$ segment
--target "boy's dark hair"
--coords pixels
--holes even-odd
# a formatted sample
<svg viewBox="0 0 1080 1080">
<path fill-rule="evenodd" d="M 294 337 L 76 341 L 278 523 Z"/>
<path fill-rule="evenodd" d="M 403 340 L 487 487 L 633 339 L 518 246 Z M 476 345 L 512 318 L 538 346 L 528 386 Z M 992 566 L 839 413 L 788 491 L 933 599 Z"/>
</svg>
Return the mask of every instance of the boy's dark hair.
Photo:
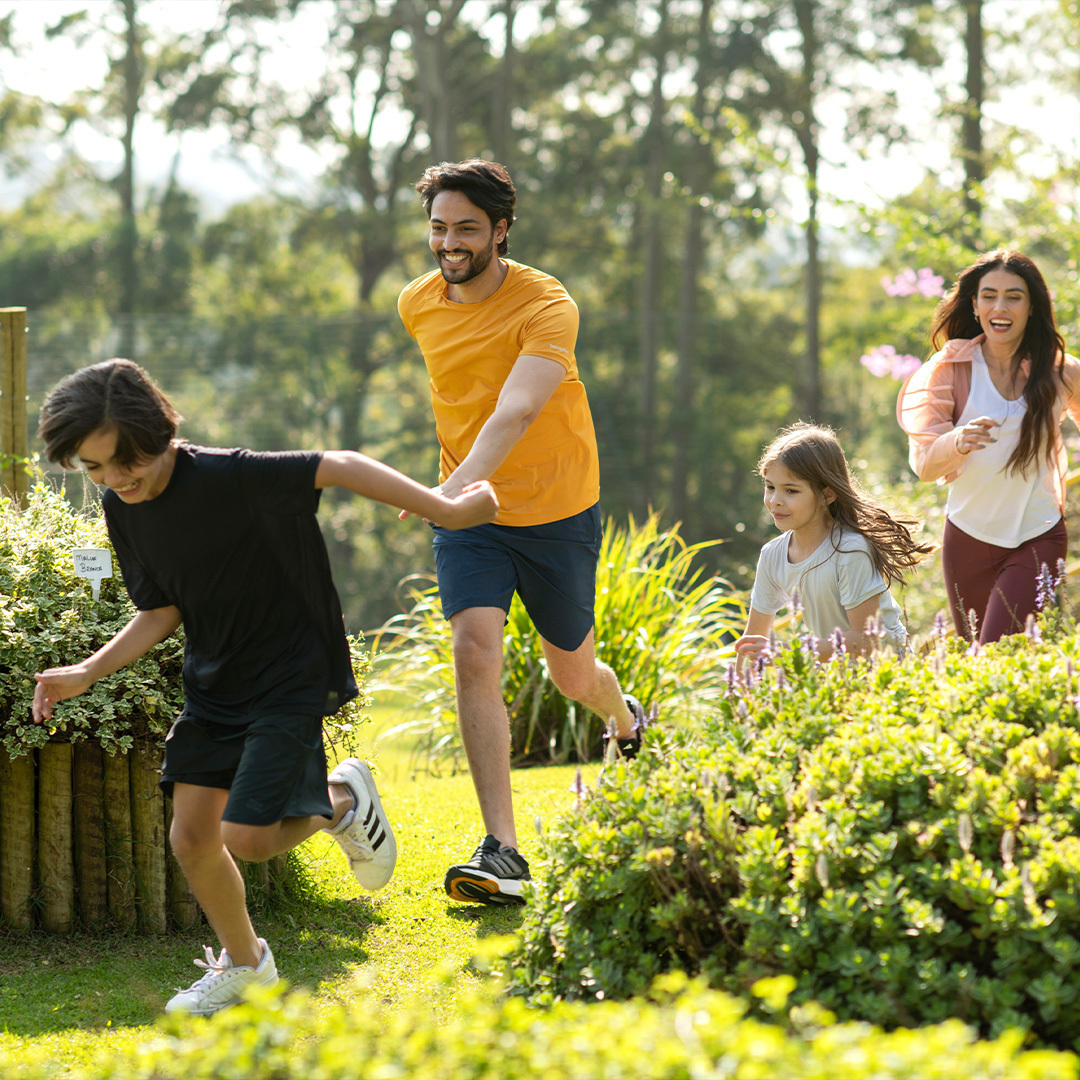
<svg viewBox="0 0 1080 1080">
<path fill-rule="evenodd" d="M 46 459 L 71 469 L 79 445 L 93 432 L 103 427 L 116 429 L 117 437 L 115 460 L 122 465 L 131 465 L 146 461 L 165 452 L 175 436 L 181 416 L 142 368 L 128 359 L 111 359 L 82 369 L 64 378 L 50 391 L 41 408 L 38 435 L 44 441 Z"/>
<path fill-rule="evenodd" d="M 459 191 L 487 214 L 493 229 L 500 220 L 505 220 L 507 233 L 515 220 L 516 190 L 504 165 L 479 159 L 471 159 L 456 163 L 444 162 L 428 168 L 415 186 L 421 197 L 422 202 L 429 219 L 434 198 L 442 191 Z M 499 256 L 508 254 L 508 234 L 504 236 L 497 249 Z"/>
</svg>

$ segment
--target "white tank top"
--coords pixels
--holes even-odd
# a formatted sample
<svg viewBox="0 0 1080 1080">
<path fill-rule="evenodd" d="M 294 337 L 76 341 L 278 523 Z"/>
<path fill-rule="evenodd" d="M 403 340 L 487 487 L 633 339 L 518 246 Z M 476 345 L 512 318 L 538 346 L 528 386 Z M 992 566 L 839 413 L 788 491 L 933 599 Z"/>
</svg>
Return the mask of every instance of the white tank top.
<svg viewBox="0 0 1080 1080">
<path fill-rule="evenodd" d="M 1049 463 L 1044 455 L 1025 474 L 1007 470 L 1007 463 L 1018 441 L 1021 424 L 1027 408 L 1024 397 L 1010 402 L 996 390 L 981 352 L 977 351 L 972 361 L 971 390 L 957 426 L 961 426 L 980 416 L 989 416 L 1000 423 L 991 432 L 996 441 L 969 454 L 963 471 L 949 486 L 946 514 L 955 525 L 975 539 L 1001 547 L 1015 548 L 1050 529 L 1062 516 L 1055 497 Z"/>
</svg>

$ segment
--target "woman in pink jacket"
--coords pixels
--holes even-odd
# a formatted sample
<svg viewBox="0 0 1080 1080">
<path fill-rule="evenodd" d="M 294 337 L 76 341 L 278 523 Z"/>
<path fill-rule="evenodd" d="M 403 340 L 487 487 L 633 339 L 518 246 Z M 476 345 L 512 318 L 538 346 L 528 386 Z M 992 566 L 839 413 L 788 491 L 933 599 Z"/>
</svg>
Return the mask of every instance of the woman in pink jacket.
<svg viewBox="0 0 1080 1080">
<path fill-rule="evenodd" d="M 1054 576 L 1068 549 L 1063 511 L 1067 459 L 1060 428 L 1066 412 L 1080 424 L 1080 361 L 1066 353 L 1044 277 L 1032 261 L 1016 251 L 1000 250 L 986 254 L 961 272 L 953 289 L 939 304 L 930 332 L 935 354 L 904 383 L 896 408 L 900 425 L 909 436 L 911 466 L 921 480 L 950 484 L 942 549 L 943 569 L 953 621 L 958 633 L 985 643 L 1024 630 L 1028 615 L 1037 610 L 1038 577 L 1044 564 Z"/>
</svg>

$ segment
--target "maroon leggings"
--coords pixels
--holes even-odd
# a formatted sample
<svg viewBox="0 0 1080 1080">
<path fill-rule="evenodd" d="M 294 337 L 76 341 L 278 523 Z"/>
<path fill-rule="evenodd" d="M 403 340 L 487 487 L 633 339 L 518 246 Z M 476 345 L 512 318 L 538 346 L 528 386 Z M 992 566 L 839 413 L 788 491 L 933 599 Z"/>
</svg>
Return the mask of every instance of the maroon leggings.
<svg viewBox="0 0 1080 1080">
<path fill-rule="evenodd" d="M 1064 519 L 1060 520 L 1046 532 L 1013 548 L 1000 547 L 975 539 L 946 519 L 942 545 L 942 563 L 952 617 L 957 632 L 970 640 L 967 612 L 973 609 L 977 615 L 979 641 L 985 644 L 1007 635 L 1024 631 L 1028 614 L 1036 611 L 1037 581 L 1041 566 L 1045 564 L 1053 577 L 1057 577 L 1057 562 L 1067 556 L 1067 533 Z"/>
</svg>

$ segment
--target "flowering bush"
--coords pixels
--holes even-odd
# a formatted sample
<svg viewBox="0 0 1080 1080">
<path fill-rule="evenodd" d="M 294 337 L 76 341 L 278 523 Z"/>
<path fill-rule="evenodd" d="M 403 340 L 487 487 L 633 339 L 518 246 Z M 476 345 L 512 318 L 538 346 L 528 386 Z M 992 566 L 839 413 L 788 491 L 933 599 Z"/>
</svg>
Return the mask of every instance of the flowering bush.
<svg viewBox="0 0 1080 1080">
<path fill-rule="evenodd" d="M 919 295 L 930 298 L 944 296 L 944 279 L 928 268 L 922 268 L 917 271 L 906 267 L 891 279 L 887 274 L 881 280 L 882 285 L 888 295 L 896 297 Z"/>
<path fill-rule="evenodd" d="M 879 345 L 860 358 L 860 363 L 876 377 L 890 377 L 902 381 L 921 366 L 921 362 L 916 356 L 909 354 L 899 354 L 893 345 Z"/>
<path fill-rule="evenodd" d="M 637 761 L 608 767 L 597 790 L 581 797 L 577 816 L 546 830 L 517 951 L 509 959 L 512 984 L 535 999 L 619 997 L 644 991 L 657 975 L 672 968 L 703 975 L 717 988 L 743 994 L 761 977 L 792 976 L 796 1004 L 816 1000 L 843 1018 L 910 1027 L 956 1017 L 991 1035 L 1019 1027 L 1049 1046 L 1080 1048 L 1080 696 L 1076 666 L 1080 635 L 1053 632 L 1043 641 L 1019 634 L 966 657 L 963 643 L 935 636 L 926 656 L 818 663 L 801 639 L 781 651 L 751 684 L 734 684 L 713 717 L 697 731 L 650 728 Z"/>
</svg>

